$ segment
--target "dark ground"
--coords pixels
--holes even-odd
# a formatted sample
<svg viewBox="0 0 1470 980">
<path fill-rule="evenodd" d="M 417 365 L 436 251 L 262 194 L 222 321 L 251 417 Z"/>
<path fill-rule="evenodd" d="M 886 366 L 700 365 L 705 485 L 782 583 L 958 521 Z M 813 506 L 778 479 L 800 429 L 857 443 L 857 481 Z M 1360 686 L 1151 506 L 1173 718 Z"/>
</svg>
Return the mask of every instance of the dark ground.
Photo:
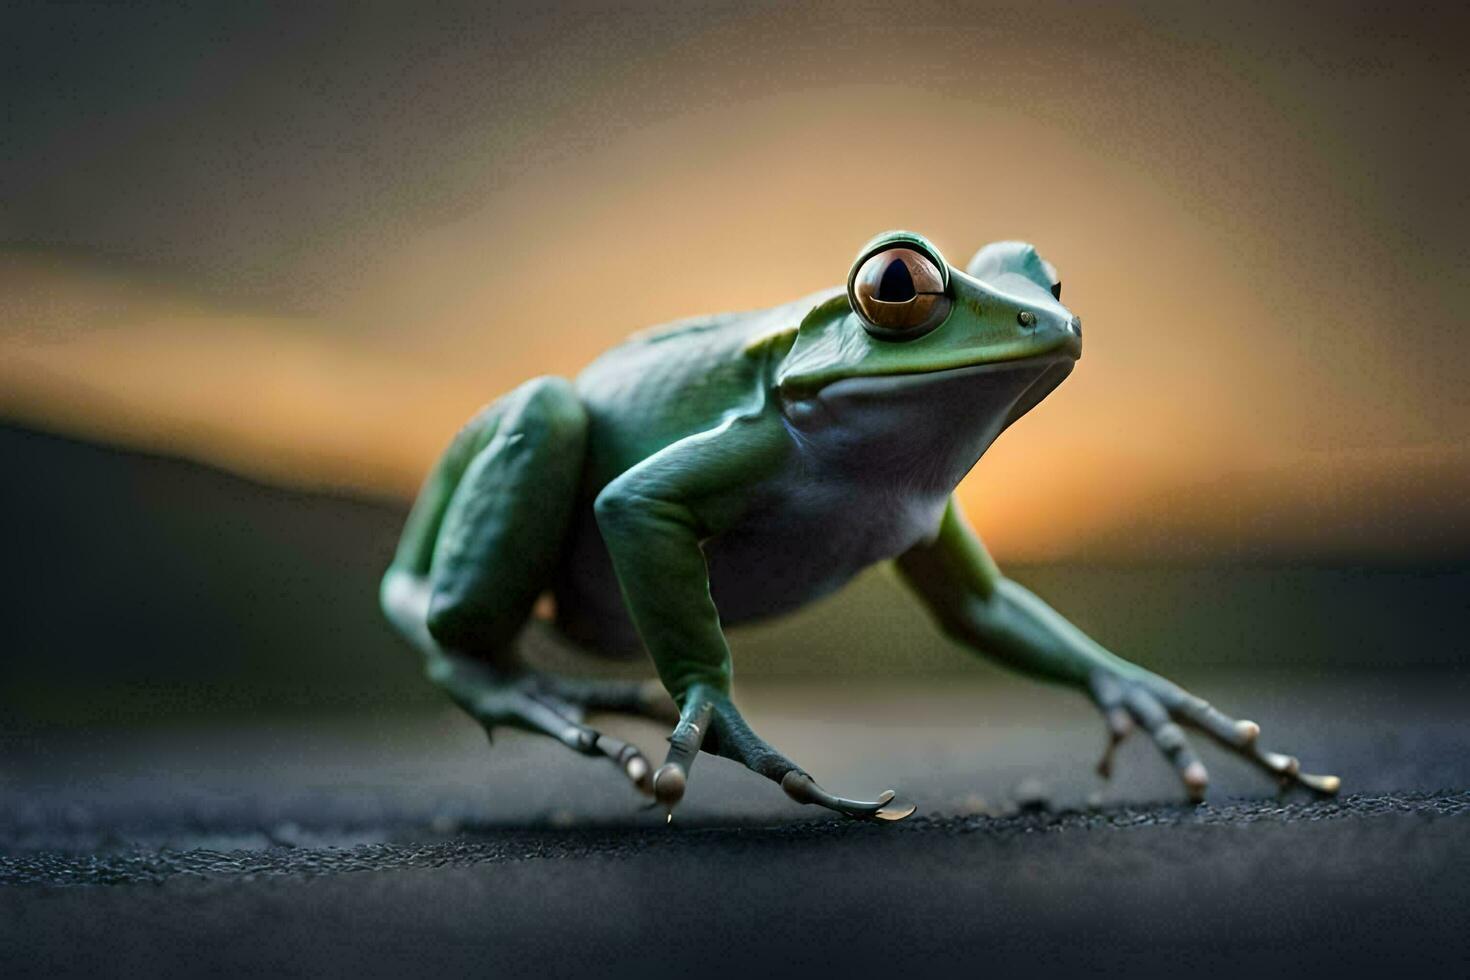
<svg viewBox="0 0 1470 980">
<path fill-rule="evenodd" d="M 1206 751 L 1216 781 L 1208 807 L 1184 807 L 1168 769 L 1143 742 L 1127 746 L 1110 796 L 1090 807 L 1102 723 L 1080 700 L 969 664 L 878 576 L 790 622 L 734 635 L 743 703 L 756 727 L 838 792 L 869 795 L 891 785 L 921 808 L 898 826 L 857 825 L 792 805 L 775 786 L 720 760 L 702 759 L 675 823 L 666 827 L 607 766 L 512 733 L 488 751 L 482 733 L 442 704 L 374 609 L 374 588 L 403 516 L 401 506 L 268 488 L 211 469 L 0 426 L 0 586 L 7 621 L 0 659 L 0 977 L 93 974 L 491 974 L 690 976 L 844 973 L 870 975 L 1341 974 L 1349 970 L 1462 977 L 1470 966 L 1470 645 L 1464 644 L 1470 565 L 1362 566 L 1302 561 L 1147 567 L 1034 566 L 1010 569 L 1105 643 L 1264 725 L 1266 743 L 1345 779 L 1341 801 L 1275 800 L 1269 785 L 1240 763 Z M 655 751 L 664 733 L 636 723 L 623 732 Z M 1018 813 L 1017 799 L 1044 796 L 1049 807 Z"/>
<path fill-rule="evenodd" d="M 701 759 L 686 804 L 669 827 L 607 769 L 543 741 L 508 735 L 490 752 L 476 727 L 452 714 L 284 722 L 217 731 L 187 727 L 13 740 L 6 754 L 0 866 L 0 976 L 99 973 L 346 974 L 751 975 L 836 969 L 881 975 L 1201 972 L 1205 975 L 1321 975 L 1354 968 L 1408 975 L 1462 976 L 1470 965 L 1470 740 L 1464 675 L 1287 676 L 1192 678 L 1224 706 L 1249 706 L 1271 742 L 1345 778 L 1340 801 L 1280 800 L 1245 766 L 1210 752 L 1216 783 L 1209 806 L 1178 805 L 1168 772 L 1146 744 L 1129 744 L 1108 799 L 1089 807 L 1100 724 L 1070 696 L 1015 681 L 751 686 L 742 694 L 754 724 L 839 791 L 869 793 L 891 784 L 922 807 L 901 825 L 861 825 L 788 804 L 777 788 L 721 760 Z M 1045 811 L 1017 812 L 1016 796 L 1049 798 Z M 657 746 L 656 729 L 623 723 L 649 749 Z"/>
</svg>

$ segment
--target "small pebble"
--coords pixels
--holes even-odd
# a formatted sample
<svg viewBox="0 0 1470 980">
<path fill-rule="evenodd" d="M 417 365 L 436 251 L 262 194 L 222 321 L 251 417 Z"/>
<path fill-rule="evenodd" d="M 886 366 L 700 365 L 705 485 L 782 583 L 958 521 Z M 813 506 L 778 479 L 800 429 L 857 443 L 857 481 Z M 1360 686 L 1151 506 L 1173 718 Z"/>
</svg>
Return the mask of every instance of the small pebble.
<svg viewBox="0 0 1470 980">
<path fill-rule="evenodd" d="M 1044 812 L 1050 808 L 1050 791 L 1041 781 L 1033 778 L 1029 778 L 1022 781 L 1015 789 L 1014 796 L 1017 807 L 1023 812 Z"/>
<path fill-rule="evenodd" d="M 977 794 L 973 793 L 964 798 L 959 805 L 959 814 L 964 815 L 991 815 L 992 811 L 987 801 Z"/>
</svg>

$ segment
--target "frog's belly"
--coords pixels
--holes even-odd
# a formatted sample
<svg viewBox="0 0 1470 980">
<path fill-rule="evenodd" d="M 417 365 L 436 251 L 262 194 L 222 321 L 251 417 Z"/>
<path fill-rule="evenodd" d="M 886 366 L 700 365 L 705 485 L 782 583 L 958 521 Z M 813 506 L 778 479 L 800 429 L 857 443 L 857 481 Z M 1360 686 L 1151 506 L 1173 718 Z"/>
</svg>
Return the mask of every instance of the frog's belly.
<svg viewBox="0 0 1470 980">
<path fill-rule="evenodd" d="M 788 613 L 841 587 L 859 572 L 877 562 L 894 557 L 936 532 L 948 494 L 899 494 L 841 479 L 806 480 L 787 486 L 765 487 L 760 500 L 736 527 L 705 543 L 712 595 L 724 625 L 730 626 Z M 624 607 L 618 584 L 591 511 L 577 523 L 564 572 L 556 587 L 559 628 L 575 642 L 608 653 L 632 652 L 641 646 Z"/>
<path fill-rule="evenodd" d="M 707 547 L 712 592 L 724 622 L 731 625 L 790 612 L 841 587 L 863 569 L 899 554 L 936 532 L 948 495 L 922 496 L 902 495 L 842 480 L 801 482 L 779 497 L 775 505 L 760 510 Z"/>
</svg>

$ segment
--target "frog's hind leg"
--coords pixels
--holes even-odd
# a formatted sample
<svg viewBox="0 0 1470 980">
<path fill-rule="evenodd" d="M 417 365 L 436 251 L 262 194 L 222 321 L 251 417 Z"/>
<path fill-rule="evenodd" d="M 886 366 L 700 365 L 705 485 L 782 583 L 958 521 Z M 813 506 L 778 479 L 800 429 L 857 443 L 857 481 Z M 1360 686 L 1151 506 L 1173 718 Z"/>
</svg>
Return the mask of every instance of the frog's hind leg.
<svg viewBox="0 0 1470 980">
<path fill-rule="evenodd" d="M 514 643 L 539 595 L 549 584 L 562 551 L 579 488 L 586 434 L 586 415 L 568 381 L 542 377 L 524 385 L 479 413 L 458 435 L 432 471 L 410 515 L 393 562 L 383 581 L 381 599 L 385 614 L 426 657 L 427 675 L 488 730 L 504 725 L 550 736 L 578 752 L 610 758 L 639 789 L 651 790 L 651 768 L 641 752 L 582 723 L 587 711 L 612 710 L 658 716 L 662 691 L 636 682 L 557 678 L 527 670 L 514 657 Z"/>
</svg>

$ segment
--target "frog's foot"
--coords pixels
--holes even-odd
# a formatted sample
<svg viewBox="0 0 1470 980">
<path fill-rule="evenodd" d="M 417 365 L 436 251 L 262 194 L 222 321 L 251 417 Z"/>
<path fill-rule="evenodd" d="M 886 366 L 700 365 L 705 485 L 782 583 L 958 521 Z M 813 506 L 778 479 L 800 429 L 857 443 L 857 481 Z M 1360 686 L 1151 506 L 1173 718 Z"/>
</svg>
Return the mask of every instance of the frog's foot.
<svg viewBox="0 0 1470 980">
<path fill-rule="evenodd" d="M 1298 758 L 1262 749 L 1258 743 L 1261 728 L 1253 721 L 1231 719 L 1206 701 L 1153 674 L 1134 676 L 1102 671 L 1091 680 L 1092 696 L 1107 720 L 1111 740 L 1097 769 L 1105 779 L 1111 775 L 1113 752 L 1136 725 L 1145 729 L 1163 754 L 1174 764 L 1191 800 L 1203 800 L 1209 777 L 1181 727 L 1181 722 L 1205 733 L 1218 743 L 1257 765 L 1287 789 L 1295 784 L 1321 795 L 1335 795 L 1341 786 L 1338 776 L 1302 773 Z"/>
<path fill-rule="evenodd" d="M 429 660 L 429 676 L 492 735 L 496 727 L 510 727 L 549 736 L 581 754 L 606 758 L 614 764 L 641 793 L 653 793 L 652 768 L 644 754 L 635 746 L 604 734 L 582 722 L 588 710 L 615 710 L 657 716 L 658 701 L 640 685 L 629 682 L 594 682 L 553 676 L 530 671 L 507 671 L 460 657 L 440 655 Z"/>
<path fill-rule="evenodd" d="M 894 802 L 895 793 L 890 789 L 871 802 L 846 799 L 832 795 L 817 784 L 813 778 L 755 734 L 726 695 L 698 684 L 688 692 L 680 719 L 670 738 L 670 748 L 666 760 L 653 776 L 653 792 L 656 800 L 672 815 L 673 808 L 683 798 L 693 762 L 701 748 L 731 759 L 780 784 L 789 797 L 800 803 L 818 805 L 855 819 L 901 820 L 915 812 L 917 806 Z"/>
</svg>

